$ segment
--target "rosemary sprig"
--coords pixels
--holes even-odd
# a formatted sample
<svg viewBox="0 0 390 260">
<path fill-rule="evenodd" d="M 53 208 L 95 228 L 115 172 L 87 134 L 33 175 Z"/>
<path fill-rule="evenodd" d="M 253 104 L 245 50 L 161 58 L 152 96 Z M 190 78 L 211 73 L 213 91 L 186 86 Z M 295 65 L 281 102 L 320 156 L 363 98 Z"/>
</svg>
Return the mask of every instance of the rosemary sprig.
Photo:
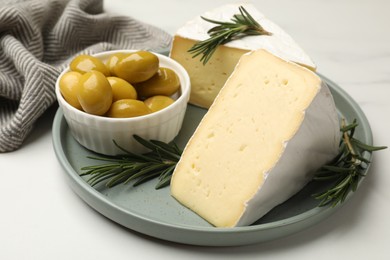
<svg viewBox="0 0 390 260">
<path fill-rule="evenodd" d="M 363 156 L 368 153 L 388 148 L 384 146 L 371 146 L 363 143 L 355 138 L 354 137 L 355 130 L 358 124 L 355 118 L 351 124 L 346 125 L 345 119 L 342 119 L 341 128 L 342 138 L 340 142 L 339 153 L 330 164 L 324 166 L 315 174 L 314 179 L 316 181 L 322 181 L 333 182 L 332 187 L 325 191 L 312 195 L 320 201 L 319 207 L 330 205 L 333 207 L 340 203 L 343 203 L 350 191 L 355 192 L 358 186 L 360 179 L 365 176 L 365 171 L 371 162 Z"/>
<path fill-rule="evenodd" d="M 110 188 L 122 183 L 126 184 L 132 181 L 135 181 L 133 186 L 136 186 L 149 180 L 158 177 L 159 180 L 155 188 L 159 189 L 170 184 L 170 179 L 177 162 L 180 158 L 182 151 L 173 143 L 169 144 L 155 140 L 148 141 L 136 135 L 133 137 L 142 145 L 150 150 L 150 152 L 141 155 L 130 152 L 121 147 L 114 141 L 115 145 L 123 151 L 123 155 L 107 157 L 95 157 L 89 156 L 88 158 L 101 161 L 105 161 L 106 163 L 97 165 L 87 166 L 80 169 L 84 172 L 79 175 L 84 176 L 89 175 L 88 183 L 93 186 L 105 181 L 105 185 Z"/>
<path fill-rule="evenodd" d="M 242 38 L 246 36 L 253 35 L 273 35 L 267 31 L 246 11 L 244 7 L 240 6 L 239 8 L 240 14 L 236 14 L 231 18 L 231 22 L 225 22 L 212 20 L 204 17 L 200 17 L 204 20 L 211 23 L 218 24 L 207 32 L 211 38 L 198 42 L 187 51 L 194 54 L 192 58 L 202 55 L 200 61 L 205 65 L 209 60 L 219 45 L 222 45 L 231 41 Z"/>
</svg>

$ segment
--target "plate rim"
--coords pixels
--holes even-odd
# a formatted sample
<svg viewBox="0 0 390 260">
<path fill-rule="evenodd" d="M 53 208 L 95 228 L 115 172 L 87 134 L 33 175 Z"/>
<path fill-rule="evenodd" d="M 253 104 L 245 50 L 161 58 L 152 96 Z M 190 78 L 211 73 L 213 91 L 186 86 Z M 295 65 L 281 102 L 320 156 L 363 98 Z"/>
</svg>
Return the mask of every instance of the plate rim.
<svg viewBox="0 0 390 260">
<path fill-rule="evenodd" d="M 108 198 L 85 182 L 77 173 L 69 161 L 62 146 L 62 137 L 63 125 L 66 124 L 61 108 L 58 108 L 53 121 L 52 132 L 52 137 L 53 147 L 58 160 L 71 182 L 70 185 L 77 195 L 89 205 L 101 214 L 107 217 L 113 221 L 125 227 L 150 236 L 161 239 L 181 243 L 195 245 L 218 246 L 224 246 L 245 245 L 272 240 L 273 239 L 262 238 L 246 241 L 228 241 L 224 242 L 218 241 L 214 243 L 206 243 L 188 238 L 186 242 L 170 236 L 158 234 L 154 232 L 134 225 L 147 223 L 161 228 L 165 230 L 173 230 L 186 233 L 190 232 L 211 235 L 245 234 L 249 233 L 266 231 L 283 228 L 287 228 L 292 225 L 305 221 L 312 222 L 310 225 L 305 225 L 306 228 L 317 223 L 334 212 L 348 201 L 353 194 L 349 193 L 344 203 L 333 207 L 328 206 L 324 207 L 316 207 L 297 215 L 288 218 L 267 223 L 239 227 L 223 228 L 196 226 L 181 224 L 176 225 L 147 218 L 135 212 L 132 212 L 120 207 Z M 353 109 L 360 117 L 359 125 L 364 133 L 368 144 L 373 144 L 373 139 L 372 132 L 366 115 L 354 99 L 345 91 L 335 83 L 321 74 L 317 73 L 329 86 L 331 90 L 336 91 L 342 98 L 346 100 Z M 130 222 L 134 221 L 134 224 L 122 223 L 126 221 L 116 219 L 116 215 L 126 215 L 132 218 Z M 298 232 L 303 229 L 301 229 L 288 232 L 289 234 L 274 237 L 274 239 Z M 115 210 L 115 212 L 105 212 L 105 206 Z M 366 173 L 370 170 L 367 166 Z M 359 183 L 359 187 L 362 182 L 363 179 Z M 160 234 L 165 232 L 156 232 Z M 371 153 L 370 158 L 373 158 Z"/>
</svg>

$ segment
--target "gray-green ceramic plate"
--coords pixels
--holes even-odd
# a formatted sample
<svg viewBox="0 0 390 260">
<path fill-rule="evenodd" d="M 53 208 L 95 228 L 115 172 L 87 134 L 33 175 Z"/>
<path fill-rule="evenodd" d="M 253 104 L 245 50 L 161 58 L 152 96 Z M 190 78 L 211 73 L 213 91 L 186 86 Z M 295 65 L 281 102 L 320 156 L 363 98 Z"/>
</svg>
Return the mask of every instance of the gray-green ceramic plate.
<svg viewBox="0 0 390 260">
<path fill-rule="evenodd" d="M 169 186 L 159 190 L 155 190 L 156 181 L 151 181 L 134 188 L 130 185 L 120 185 L 110 189 L 102 187 L 93 188 L 87 184 L 85 180 L 79 176 L 80 168 L 84 166 L 95 164 L 97 162 L 87 158 L 92 153 L 81 146 L 73 139 L 60 108 L 55 117 L 53 125 L 53 142 L 56 155 L 66 174 L 74 191 L 88 204 L 97 211 L 108 218 L 128 228 L 153 237 L 175 242 L 195 245 L 214 246 L 232 246 L 252 244 L 271 240 L 286 236 L 302 230 L 317 223 L 326 218 L 340 207 L 317 207 L 318 203 L 311 195 L 323 189 L 319 183 L 310 183 L 297 194 L 284 203 L 276 207 L 265 216 L 251 226 L 230 228 L 217 228 L 213 227 L 194 213 L 182 206 L 170 196 Z M 356 134 L 359 139 L 368 144 L 372 144 L 372 133 L 368 122 L 364 114 L 358 105 L 352 98 L 333 82 L 323 77 L 330 87 L 335 99 L 336 104 L 341 117 L 345 117 L 349 121 L 357 118 L 359 125 Z M 205 110 L 189 105 L 183 127 L 175 141 L 183 147 L 204 114 Z"/>
</svg>

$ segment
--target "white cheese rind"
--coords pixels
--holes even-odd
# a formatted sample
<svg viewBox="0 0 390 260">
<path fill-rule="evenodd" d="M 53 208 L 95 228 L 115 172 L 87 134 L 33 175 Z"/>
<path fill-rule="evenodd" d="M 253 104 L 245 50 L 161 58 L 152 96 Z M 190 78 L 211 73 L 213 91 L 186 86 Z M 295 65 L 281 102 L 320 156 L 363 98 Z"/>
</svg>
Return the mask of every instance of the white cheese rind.
<svg viewBox="0 0 390 260">
<path fill-rule="evenodd" d="M 304 186 L 312 177 L 314 171 L 337 155 L 340 135 L 338 117 L 334 102 L 327 86 L 312 72 L 298 65 L 283 60 L 263 50 L 257 50 L 243 56 L 231 76 L 202 120 L 186 147 L 172 177 L 171 186 L 171 193 L 177 200 L 217 227 L 228 227 L 250 225 L 274 207 L 289 198 Z"/>
<path fill-rule="evenodd" d="M 241 39 L 235 40 L 225 44 L 225 46 L 240 49 L 248 50 L 265 49 L 269 52 L 284 59 L 295 62 L 308 67 L 315 69 L 316 65 L 297 43 L 280 27 L 272 21 L 268 19 L 251 4 L 228 4 L 202 14 L 203 17 L 218 21 L 231 21 L 232 16 L 239 13 L 239 6 L 243 6 L 250 14 L 264 29 L 273 34 L 270 36 L 248 36 Z M 188 21 L 183 27 L 179 28 L 176 34 L 182 37 L 199 41 L 207 39 L 211 36 L 207 35 L 207 31 L 216 25 L 202 19 L 201 16 L 197 16 L 192 20 Z"/>
</svg>

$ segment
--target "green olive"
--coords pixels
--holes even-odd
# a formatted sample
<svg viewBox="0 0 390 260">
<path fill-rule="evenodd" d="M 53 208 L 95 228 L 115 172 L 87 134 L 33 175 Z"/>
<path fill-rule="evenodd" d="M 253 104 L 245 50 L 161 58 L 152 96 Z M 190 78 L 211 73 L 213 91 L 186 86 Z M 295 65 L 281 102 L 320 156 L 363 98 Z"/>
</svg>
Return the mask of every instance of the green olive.
<svg viewBox="0 0 390 260">
<path fill-rule="evenodd" d="M 157 56 L 152 53 L 145 51 L 139 51 L 132 53 L 128 54 L 118 61 L 114 69 L 115 75 L 127 81 L 131 84 L 141 82 L 147 80 L 153 76 L 157 72 L 159 65 L 159 60 Z"/>
<path fill-rule="evenodd" d="M 115 118 L 122 118 L 135 117 L 149 114 L 151 111 L 145 104 L 144 102 L 138 100 L 130 99 L 120 99 L 122 100 L 115 101 L 111 106 L 108 112 L 107 111 L 107 116 Z"/>
<path fill-rule="evenodd" d="M 118 77 L 106 77 L 109 82 L 112 88 L 113 94 L 113 102 L 122 99 L 137 99 L 137 93 L 135 89 L 131 84 L 124 80 Z"/>
<path fill-rule="evenodd" d="M 167 107 L 173 103 L 174 103 L 174 100 L 171 98 L 167 96 L 154 96 L 145 100 L 144 102 L 149 109 L 154 112 L 161 110 Z"/>
<path fill-rule="evenodd" d="M 105 64 L 99 59 L 95 57 L 88 55 L 79 55 L 72 60 L 70 64 L 70 68 L 72 71 L 76 71 L 81 73 L 83 74 L 92 70 L 98 71 L 102 73 L 106 76 L 110 75 L 109 71 Z"/>
<path fill-rule="evenodd" d="M 180 81 L 176 73 L 172 70 L 168 68 L 160 68 L 157 72 L 153 77 L 146 81 L 137 84 L 136 87 L 137 92 L 140 97 L 146 98 L 157 95 L 161 95 L 170 96 L 179 90 L 180 86 Z"/>
<path fill-rule="evenodd" d="M 78 72 L 71 71 L 64 74 L 63 75 L 60 79 L 59 84 L 60 91 L 65 100 L 72 106 L 78 109 L 82 109 L 82 108 L 79 101 L 77 97 L 77 95 L 79 84 L 80 79 L 82 75 Z"/>
<path fill-rule="evenodd" d="M 111 105 L 112 101 L 112 89 L 110 84 L 105 76 L 101 72 L 97 71 L 91 71 L 82 75 L 80 79 L 78 95 L 78 99 L 84 111 L 91 114 L 98 115 L 104 115 L 109 109 Z"/>
<path fill-rule="evenodd" d="M 122 58 L 126 56 L 126 54 L 124 53 L 115 53 L 111 55 L 110 55 L 106 63 L 106 65 L 111 75 L 117 76 L 116 75 L 114 69 L 116 65 Z"/>
</svg>

